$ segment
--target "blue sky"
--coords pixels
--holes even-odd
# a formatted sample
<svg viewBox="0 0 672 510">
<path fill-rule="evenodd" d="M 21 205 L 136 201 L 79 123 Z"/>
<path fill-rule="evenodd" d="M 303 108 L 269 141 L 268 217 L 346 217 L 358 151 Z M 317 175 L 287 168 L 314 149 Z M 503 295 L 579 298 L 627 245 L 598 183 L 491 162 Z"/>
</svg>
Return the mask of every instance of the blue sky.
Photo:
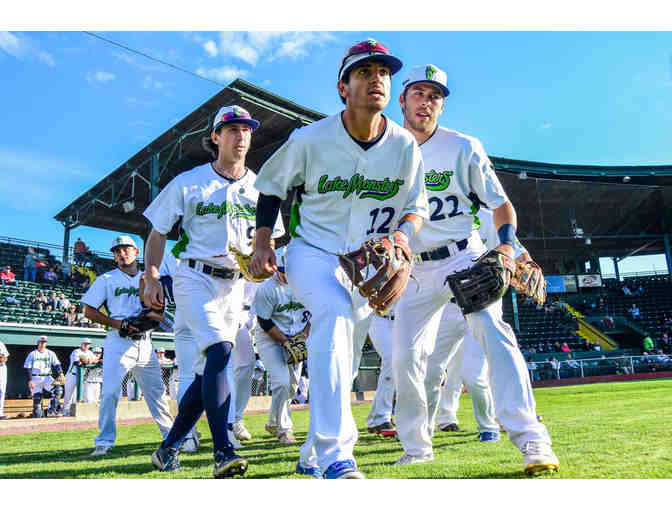
<svg viewBox="0 0 672 510">
<path fill-rule="evenodd" d="M 384 42 L 406 65 L 393 80 L 393 98 L 386 113 L 397 121 L 401 121 L 397 100 L 404 73 L 413 65 L 433 63 L 447 72 L 451 93 L 440 123 L 479 137 L 490 155 L 560 163 L 599 164 L 672 164 L 670 125 L 672 118 L 672 32 L 390 32 L 369 31 L 365 32 L 98 32 L 111 39 L 227 85 L 238 76 L 305 106 L 329 114 L 341 109 L 335 86 L 338 62 L 346 46 L 370 36 Z M 218 86 L 151 61 L 80 32 L 0 32 L 0 108 L 0 170 L 6 189 L 0 196 L 0 208 L 4 222 L 0 235 L 62 243 L 63 229 L 52 216 L 162 132 L 219 91 Z M 81 236 L 96 249 L 105 250 L 114 233 L 82 228 L 73 230 L 73 237 Z"/>
</svg>

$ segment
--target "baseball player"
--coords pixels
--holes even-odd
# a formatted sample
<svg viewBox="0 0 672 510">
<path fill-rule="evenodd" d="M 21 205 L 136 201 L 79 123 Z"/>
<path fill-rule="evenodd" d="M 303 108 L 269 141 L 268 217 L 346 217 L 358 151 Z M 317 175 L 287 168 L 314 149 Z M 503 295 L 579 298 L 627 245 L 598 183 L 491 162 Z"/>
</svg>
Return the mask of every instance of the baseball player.
<svg viewBox="0 0 672 510">
<path fill-rule="evenodd" d="M 358 434 L 351 410 L 350 394 L 353 371 L 353 341 L 362 322 L 372 310 L 353 285 L 347 282 L 337 256 L 360 248 L 368 239 L 389 236 L 396 245 L 404 242 L 420 228 L 429 211 L 422 179 L 423 169 L 419 148 L 412 136 L 382 113 L 389 101 L 392 75 L 401 68 L 402 62 L 379 42 L 369 38 L 349 48 L 339 64 L 337 89 L 345 107 L 344 111 L 294 131 L 286 142 L 268 159 L 260 171 L 256 184 L 261 194 L 258 208 L 256 248 L 251 264 L 252 272 L 257 276 L 277 271 L 276 257 L 270 244 L 271 227 L 289 190 L 297 187 L 290 225 L 293 238 L 288 247 L 286 273 L 292 292 L 312 313 L 312 341 L 308 342 L 308 371 L 311 383 L 310 422 L 307 445 L 314 444 L 318 463 L 326 478 L 363 478 L 356 465 L 352 451 Z"/>
<path fill-rule="evenodd" d="M 71 406 L 76 402 L 77 374 L 77 367 L 83 365 L 97 363 L 97 356 L 90 350 L 91 340 L 87 338 L 82 340 L 80 347 L 72 351 L 69 358 L 69 367 L 65 379 L 63 410 L 63 416 L 70 416 Z"/>
<path fill-rule="evenodd" d="M 81 300 L 84 305 L 84 315 L 92 321 L 110 327 L 104 343 L 105 357 L 103 368 L 103 382 L 98 424 L 100 431 L 94 441 L 95 448 L 91 455 L 96 456 L 106 455 L 113 447 L 116 439 L 116 412 L 121 393 L 122 382 L 129 372 L 140 387 L 153 418 L 164 437 L 170 429 L 172 422 L 161 374 L 161 369 L 152 345 L 149 332 L 140 332 L 132 325 L 124 332 L 124 319 L 136 316 L 143 310 L 138 294 L 141 275 L 137 266 L 137 257 L 139 250 L 131 237 L 122 235 L 114 239 L 111 248 L 118 268 L 101 275 L 94 281 Z M 99 309 L 104 304 L 109 312 L 109 316 L 102 313 Z"/>
<path fill-rule="evenodd" d="M 181 399 L 175 425 L 168 436 L 152 456 L 152 464 L 161 471 L 179 471 L 178 448 L 205 410 L 213 439 L 214 477 L 221 478 L 244 474 L 248 464 L 246 460 L 235 454 L 228 433 L 228 423 L 232 398 L 230 377 L 227 372 L 239 325 L 240 311 L 244 290 L 239 266 L 231 248 L 249 254 L 254 233 L 258 192 L 254 189 L 255 175 L 244 165 L 252 134 L 259 125 L 245 109 L 235 105 L 221 108 L 214 118 L 211 134 L 203 140 L 215 160 L 178 175 L 167 185 L 143 213 L 153 226 L 148 240 L 146 257 L 147 273 L 144 301 L 155 309 L 163 305 L 162 289 L 158 279 L 158 271 L 164 251 L 167 232 L 180 220 L 182 236 L 172 252 L 180 260 L 173 278 L 176 305 L 193 335 L 193 343 L 198 347 L 198 357 L 195 364 L 195 378 Z M 284 233 L 281 223 L 276 223 L 278 236 Z"/>
<path fill-rule="evenodd" d="M 281 248 L 275 253 L 278 264 L 278 270 L 272 279 L 268 280 L 261 285 L 256 293 L 252 308 L 257 317 L 257 324 L 253 330 L 253 334 L 261 360 L 269 373 L 272 398 L 267 427 L 269 430 L 269 424 L 275 424 L 277 438 L 281 444 L 293 444 L 297 442 L 293 433 L 293 424 L 291 418 L 290 403 L 297 389 L 303 363 L 288 364 L 283 346 L 287 339 L 303 331 L 309 334 L 310 328 L 310 312 L 296 298 L 287 284 L 285 273 L 285 249 Z"/>
<path fill-rule="evenodd" d="M 31 393 L 33 401 L 33 418 L 43 418 L 42 401 L 45 396 L 51 399 L 49 408 L 47 412 L 47 416 L 56 416 L 58 413 L 58 402 L 55 397 L 54 386 L 55 379 L 52 376 L 52 367 L 58 374 L 59 378 L 63 376 L 62 368 L 59 360 L 54 352 L 46 348 L 48 341 L 47 336 L 40 336 L 37 341 L 37 348 L 29 353 L 24 363 L 24 367 L 27 371 L 28 383 Z"/>
<path fill-rule="evenodd" d="M 405 292 L 397 303 L 393 333 L 393 371 L 397 392 L 395 413 L 398 436 L 404 449 L 404 455 L 397 461 L 398 465 L 432 461 L 433 455 L 428 423 L 427 398 L 424 384 L 428 356 L 432 353 L 445 306 L 453 296 L 446 279 L 450 275 L 469 268 L 486 249 L 474 225 L 475 213 L 482 204 L 491 209 L 499 243 L 496 250 L 509 257 L 514 255 L 516 220 L 515 210 L 505 193 L 480 142 L 475 138 L 438 126 L 438 117 L 443 110 L 445 98 L 449 93 L 444 72 L 432 65 L 414 67 L 404 82 L 404 89 L 399 99 L 404 117 L 404 126 L 413 134 L 420 145 L 425 165 L 425 180 L 430 206 L 430 216 L 422 231 L 410 241 L 413 251 L 419 259 L 414 271 L 420 287 L 419 292 Z M 536 420 L 535 404 L 525 363 L 511 328 L 502 318 L 502 304 L 500 299 L 482 309 L 468 314 L 465 321 L 485 352 L 490 372 L 490 382 L 494 395 L 497 417 L 512 441 L 524 455 L 524 470 L 529 473 L 557 470 L 558 460 L 551 448 L 551 440 L 545 427 Z"/>
<path fill-rule="evenodd" d="M 381 363 L 377 386 L 367 419 L 367 428 L 370 433 L 377 433 L 384 437 L 392 437 L 396 435 L 396 429 L 392 422 L 393 401 L 395 390 L 392 374 L 391 358 L 392 354 L 392 333 L 395 317 L 394 312 L 382 316 L 375 314 L 371 323 L 369 331 L 369 336 L 376 350 L 381 358 Z"/>
<path fill-rule="evenodd" d="M 102 359 L 102 347 L 96 347 L 91 350 L 96 357 L 97 366 L 86 370 L 83 388 L 83 398 L 84 402 L 100 402 L 101 389 L 103 380 L 103 369 L 101 365 Z"/>
<path fill-rule="evenodd" d="M 243 414 L 251 395 L 253 373 L 256 361 L 255 352 L 251 332 L 255 325 L 255 317 L 250 311 L 259 283 L 245 281 L 244 288 L 243 310 L 241 312 L 240 325 L 236 337 L 236 341 L 233 353 L 234 379 L 235 410 L 232 431 L 236 439 L 243 441 L 251 440 L 252 436 L 246 428 L 243 419 Z"/>
<path fill-rule="evenodd" d="M 0 420 L 7 418 L 4 414 L 4 403 L 6 394 L 7 378 L 7 368 L 6 364 L 10 355 L 4 343 L 0 340 Z"/>
</svg>

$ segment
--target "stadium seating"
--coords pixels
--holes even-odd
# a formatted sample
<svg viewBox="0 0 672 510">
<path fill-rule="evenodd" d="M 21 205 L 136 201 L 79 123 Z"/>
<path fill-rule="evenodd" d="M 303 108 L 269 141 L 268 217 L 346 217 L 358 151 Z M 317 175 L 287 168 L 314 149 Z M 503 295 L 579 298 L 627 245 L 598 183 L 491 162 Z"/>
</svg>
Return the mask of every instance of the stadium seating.
<svg viewBox="0 0 672 510">
<path fill-rule="evenodd" d="M 41 284 L 21 280 L 17 280 L 17 286 L 0 286 L 0 322 L 10 322 L 55 325 L 63 325 L 65 320 L 63 311 L 39 311 L 31 307 L 31 301 L 39 289 L 48 294 L 53 291 L 59 294 L 63 292 L 72 304 L 79 304 L 83 292 L 68 286 L 61 285 Z M 18 300 L 21 304 L 7 304 L 5 300 L 6 296 L 11 296 Z"/>
</svg>

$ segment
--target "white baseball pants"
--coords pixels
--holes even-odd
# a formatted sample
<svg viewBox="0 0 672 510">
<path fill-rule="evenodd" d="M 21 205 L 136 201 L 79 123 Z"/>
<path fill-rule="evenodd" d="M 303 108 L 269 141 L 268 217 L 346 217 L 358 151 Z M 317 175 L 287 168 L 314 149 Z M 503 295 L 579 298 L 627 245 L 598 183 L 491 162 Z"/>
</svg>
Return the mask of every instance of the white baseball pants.
<svg viewBox="0 0 672 510">
<path fill-rule="evenodd" d="M 49 375 L 42 376 L 38 375 L 32 375 L 30 380 L 34 383 L 34 387 L 31 391 L 31 396 L 40 393 L 44 391 L 50 392 L 53 388 L 54 379 Z"/>
<path fill-rule="evenodd" d="M 308 354 L 308 367 L 311 389 L 309 404 L 310 414 L 310 426 L 305 450 L 309 451 L 314 444 L 319 466 L 324 471 L 334 462 L 342 460 L 353 460 L 353 448 L 358 436 L 357 428 L 352 414 L 350 397 L 353 369 L 353 340 L 358 312 L 366 301 L 359 295 L 358 290 L 342 283 L 345 276 L 336 256 L 308 244 L 298 237 L 290 242 L 287 254 L 287 279 L 295 295 L 312 313 L 311 341 L 307 342 Z M 302 464 L 306 457 L 302 447 Z"/>
<path fill-rule="evenodd" d="M 376 350 L 381 358 L 381 366 L 376 390 L 367 419 L 367 425 L 369 428 L 391 421 L 392 415 L 393 400 L 395 391 L 394 383 L 392 375 L 392 367 L 391 363 L 392 353 L 392 336 L 394 321 L 374 314 L 373 318 L 370 325 L 369 336 Z"/>
<path fill-rule="evenodd" d="M 93 382 L 85 382 L 83 386 L 83 402 L 99 402 L 101 394 L 101 383 Z"/>
<path fill-rule="evenodd" d="M 63 416 L 70 416 L 71 407 L 76 401 L 77 375 L 77 369 L 75 369 L 74 374 L 71 369 L 65 377 L 63 408 Z"/>
<path fill-rule="evenodd" d="M 172 427 L 173 421 L 170 414 L 159 362 L 150 340 L 142 340 L 136 341 L 126 338 L 121 338 L 115 330 L 107 334 L 104 349 L 103 376 L 103 384 L 101 401 L 99 409 L 99 427 L 100 431 L 94 441 L 95 446 L 113 447 L 116 439 L 116 415 L 118 403 L 121 396 L 121 385 L 126 374 L 130 371 L 143 393 L 148 407 L 164 438 Z"/>
<path fill-rule="evenodd" d="M 424 262 L 415 266 L 414 273 L 420 285 L 419 292 L 404 292 L 396 307 L 393 334 L 393 371 L 397 393 L 395 414 L 398 436 L 407 455 L 425 455 L 432 452 L 426 391 L 424 383 L 427 372 L 427 361 L 434 349 L 444 307 L 452 295 L 445 278 L 451 274 L 469 267 L 485 250 L 483 243 L 473 235 L 467 248 L 444 260 Z M 535 403 L 525 362 L 511 328 L 502 318 L 502 305 L 500 300 L 480 311 L 467 315 L 466 321 L 484 350 L 490 371 L 490 383 L 494 394 L 497 418 L 507 432 L 512 442 L 520 449 L 527 441 L 536 440 L 552 443 L 545 427 L 536 420 Z"/>
<path fill-rule="evenodd" d="M 6 395 L 7 379 L 7 371 L 6 364 L 0 364 L 0 416 L 4 416 L 4 404 Z"/>
<path fill-rule="evenodd" d="M 278 435 L 293 430 L 293 425 L 290 406 L 297 389 L 303 363 L 289 365 L 285 360 L 284 349 L 281 344 L 274 340 L 260 328 L 255 328 L 254 335 L 261 360 L 269 375 L 270 388 L 272 393 L 271 405 L 268 418 L 268 424 L 275 423 L 278 428 Z"/>
</svg>

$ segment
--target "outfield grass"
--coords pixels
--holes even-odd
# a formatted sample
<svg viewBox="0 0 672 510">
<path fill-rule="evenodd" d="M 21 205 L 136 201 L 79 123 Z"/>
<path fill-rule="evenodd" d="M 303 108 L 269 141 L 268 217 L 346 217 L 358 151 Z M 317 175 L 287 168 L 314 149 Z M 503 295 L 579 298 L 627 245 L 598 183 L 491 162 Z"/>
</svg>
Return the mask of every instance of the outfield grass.
<svg viewBox="0 0 672 510">
<path fill-rule="evenodd" d="M 560 471 L 552 478 L 671 478 L 672 474 L 671 408 L 672 380 L 596 384 L 568 387 L 535 389 L 538 411 L 542 415 L 554 442 L 553 447 L 560 460 Z M 0 478 L 210 478 L 212 474 L 211 440 L 206 420 L 202 420 L 197 427 L 204 437 L 200 453 L 183 454 L 179 457 L 185 473 L 173 475 L 159 473 L 151 467 L 150 456 L 161 438 L 155 424 L 119 427 L 117 444 L 110 454 L 93 459 L 89 457 L 97 429 L 0 437 Z M 355 406 L 353 410 L 360 434 L 355 453 L 359 468 L 370 478 L 522 478 L 522 454 L 505 438 L 496 444 L 480 444 L 476 439 L 476 431 L 469 396 L 463 395 L 458 416 L 466 432 L 449 434 L 438 432 L 434 439 L 435 462 L 394 468 L 392 464 L 403 452 L 396 439 L 384 439 L 366 432 L 367 405 Z M 292 473 L 298 458 L 298 446 L 281 446 L 263 430 L 266 415 L 249 415 L 244 420 L 253 437 L 241 452 L 251 463 L 246 478 L 302 478 Z M 308 411 L 293 412 L 297 440 L 304 441 L 308 423 Z"/>
</svg>

